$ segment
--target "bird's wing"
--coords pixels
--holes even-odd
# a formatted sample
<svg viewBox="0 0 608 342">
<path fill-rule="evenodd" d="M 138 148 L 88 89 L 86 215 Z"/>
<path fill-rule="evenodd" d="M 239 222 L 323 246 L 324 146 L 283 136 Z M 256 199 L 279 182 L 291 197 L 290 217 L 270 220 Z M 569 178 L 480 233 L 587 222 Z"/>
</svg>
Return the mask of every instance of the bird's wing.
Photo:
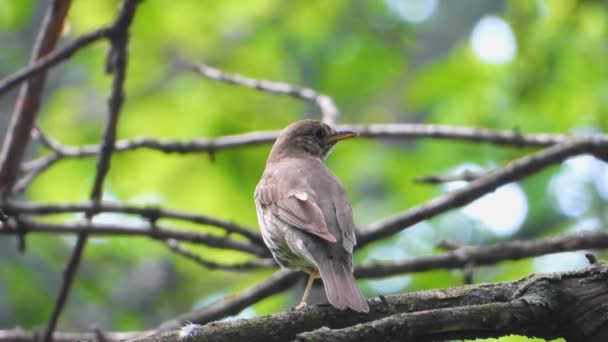
<svg viewBox="0 0 608 342">
<path fill-rule="evenodd" d="M 270 182 L 264 182 L 263 184 L 259 184 L 256 190 L 256 198 L 262 206 L 270 208 L 271 212 L 282 221 L 292 226 L 318 236 L 330 242 L 336 242 L 336 238 L 328 231 L 322 211 L 316 202 L 312 191 L 303 189 L 299 190 L 292 189 L 287 192 L 282 191 L 274 184 Z"/>
<path fill-rule="evenodd" d="M 331 191 L 332 201 L 336 215 L 337 221 L 341 231 L 343 240 L 342 243 L 346 251 L 350 252 L 351 254 L 356 243 L 354 228 L 353 214 L 343 187 L 340 182 L 336 179 L 336 186 L 333 186 Z"/>
</svg>

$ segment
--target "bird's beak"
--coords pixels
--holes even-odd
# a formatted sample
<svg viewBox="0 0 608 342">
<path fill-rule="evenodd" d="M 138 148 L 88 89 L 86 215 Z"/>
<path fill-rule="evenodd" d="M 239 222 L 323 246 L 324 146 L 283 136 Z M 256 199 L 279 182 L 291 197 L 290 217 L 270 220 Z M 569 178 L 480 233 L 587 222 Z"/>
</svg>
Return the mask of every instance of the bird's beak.
<svg viewBox="0 0 608 342">
<path fill-rule="evenodd" d="M 342 130 L 343 131 L 338 131 L 334 134 L 330 136 L 327 138 L 327 142 L 332 143 L 334 143 L 338 141 L 358 136 L 358 133 L 352 131 Z"/>
</svg>

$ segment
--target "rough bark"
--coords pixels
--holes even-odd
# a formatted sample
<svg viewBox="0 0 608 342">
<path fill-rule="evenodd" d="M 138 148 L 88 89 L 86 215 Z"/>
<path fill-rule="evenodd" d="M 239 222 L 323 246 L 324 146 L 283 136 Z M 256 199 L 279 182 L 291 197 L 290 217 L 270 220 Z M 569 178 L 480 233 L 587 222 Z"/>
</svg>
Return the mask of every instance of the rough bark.
<svg viewBox="0 0 608 342">
<path fill-rule="evenodd" d="M 564 337 L 569 341 L 591 342 L 608 341 L 608 263 L 597 263 L 578 271 L 563 273 L 537 274 L 516 281 L 491 284 L 471 285 L 446 289 L 425 291 L 373 299 L 369 301 L 371 310 L 369 314 L 361 314 L 350 311 L 341 311 L 327 305 L 320 305 L 297 311 L 291 310 L 271 315 L 229 322 L 214 322 L 201 326 L 192 326 L 172 331 L 153 334 L 130 340 L 142 342 L 183 340 L 192 341 L 282 341 L 437 341 L 452 339 L 483 337 L 494 337 L 510 334 L 518 334 L 549 339 Z"/>
</svg>

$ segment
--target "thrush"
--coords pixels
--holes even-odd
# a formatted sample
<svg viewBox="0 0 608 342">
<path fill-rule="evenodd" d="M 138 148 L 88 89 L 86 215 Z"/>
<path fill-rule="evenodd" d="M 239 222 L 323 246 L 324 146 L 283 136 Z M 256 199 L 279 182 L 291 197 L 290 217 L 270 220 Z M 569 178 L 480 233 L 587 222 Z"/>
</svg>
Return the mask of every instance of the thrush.
<svg viewBox="0 0 608 342">
<path fill-rule="evenodd" d="M 302 298 L 296 308 L 306 307 L 306 301 L 315 278 L 321 276 L 329 303 L 340 310 L 348 308 L 360 312 L 369 312 L 369 306 L 355 283 L 352 257 L 353 249 L 356 244 L 352 211 L 341 183 L 323 162 L 337 142 L 358 135 L 350 131 L 337 131 L 322 122 L 314 120 L 302 120 L 291 124 L 280 133 L 273 146 L 267 161 L 266 167 L 254 193 L 257 215 L 263 239 L 279 265 L 285 268 L 302 270 L 310 275 Z"/>
</svg>

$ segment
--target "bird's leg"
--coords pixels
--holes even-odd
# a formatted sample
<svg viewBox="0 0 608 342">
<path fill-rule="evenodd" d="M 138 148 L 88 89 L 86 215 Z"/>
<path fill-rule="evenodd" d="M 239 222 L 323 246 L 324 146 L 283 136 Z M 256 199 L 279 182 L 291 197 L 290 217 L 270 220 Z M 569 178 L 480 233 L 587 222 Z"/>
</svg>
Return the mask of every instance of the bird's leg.
<svg viewBox="0 0 608 342">
<path fill-rule="evenodd" d="M 314 280 L 315 279 L 317 275 L 316 271 L 312 271 L 309 275 L 309 278 L 302 298 L 300 302 L 295 308 L 296 310 L 305 308 L 307 304 L 306 303 L 308 297 L 309 297 L 310 293 Z"/>
</svg>

